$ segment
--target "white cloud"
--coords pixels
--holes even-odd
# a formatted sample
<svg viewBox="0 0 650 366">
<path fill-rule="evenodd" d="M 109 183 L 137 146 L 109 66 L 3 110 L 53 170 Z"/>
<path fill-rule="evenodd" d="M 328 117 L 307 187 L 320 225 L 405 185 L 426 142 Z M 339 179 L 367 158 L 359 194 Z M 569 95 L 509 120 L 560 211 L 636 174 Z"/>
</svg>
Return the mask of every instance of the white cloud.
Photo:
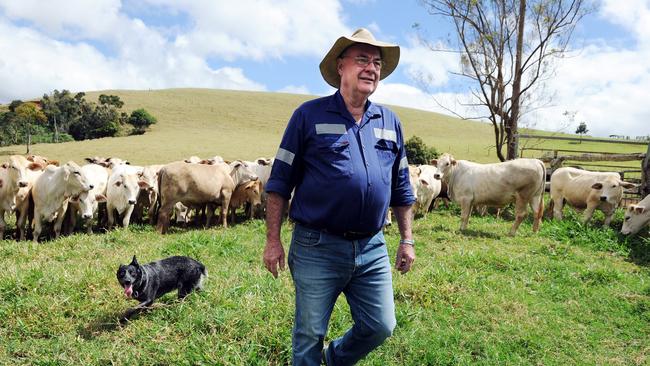
<svg viewBox="0 0 650 366">
<path fill-rule="evenodd" d="M 80 90 L 165 88 L 170 87 L 200 87 L 257 90 L 266 90 L 265 86 L 246 77 L 242 69 L 230 67 L 215 70 L 208 65 L 206 59 L 198 56 L 189 50 L 180 49 L 169 42 L 156 31 L 147 27 L 140 19 L 131 19 L 121 15 L 112 17 L 111 35 L 98 35 L 96 39 L 114 45 L 116 49 L 115 55 L 105 55 L 89 41 L 60 40 L 46 30 L 68 29 L 69 23 L 62 21 L 58 23 L 44 23 L 40 26 L 31 28 L 17 26 L 0 16 L 0 52 L 3 56 L 0 61 L 0 104 L 11 100 L 33 98 L 56 89 Z M 32 14 L 20 8 L 12 9 L 11 14 L 16 17 Z M 24 19 L 37 22 L 41 20 L 37 17 Z M 91 26 L 80 21 L 75 26 Z"/>
<path fill-rule="evenodd" d="M 433 45 L 435 49 L 441 51 L 433 51 L 428 47 L 419 42 L 415 37 L 411 37 L 408 43 L 408 47 L 401 47 L 400 67 L 408 76 L 411 80 L 420 83 L 424 83 L 429 86 L 434 87 L 443 86 L 449 82 L 450 72 L 458 71 L 459 65 L 459 58 L 457 53 L 449 52 L 445 52 L 445 47 L 440 43 Z"/>
<path fill-rule="evenodd" d="M 240 0 L 235 7 L 232 2 L 223 0 L 217 1 L 206 0 L 189 2 L 178 0 L 145 0 L 156 7 L 162 5 L 179 12 L 187 13 L 193 21 L 194 26 L 188 33 L 180 35 L 176 42 L 177 46 L 189 49 L 202 56 L 220 57 L 229 60 L 244 58 L 258 60 L 297 55 L 323 55 L 331 45 L 332 40 L 350 32 L 341 20 L 341 5 L 335 0 L 308 1 L 296 0 L 273 1 L 269 0 Z"/>
<path fill-rule="evenodd" d="M 299 94 L 309 95 L 311 94 L 307 86 L 302 85 L 300 86 L 289 85 L 277 91 L 282 93 Z"/>
</svg>

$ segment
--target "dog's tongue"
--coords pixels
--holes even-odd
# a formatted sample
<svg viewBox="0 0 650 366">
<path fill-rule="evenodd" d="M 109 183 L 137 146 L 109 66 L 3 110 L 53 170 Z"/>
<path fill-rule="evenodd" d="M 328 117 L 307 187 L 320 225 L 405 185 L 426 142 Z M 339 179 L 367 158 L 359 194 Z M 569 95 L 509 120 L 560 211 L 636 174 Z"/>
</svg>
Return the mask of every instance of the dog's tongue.
<svg viewBox="0 0 650 366">
<path fill-rule="evenodd" d="M 132 292 L 133 292 L 132 287 L 132 285 L 125 285 L 124 288 L 124 293 L 127 298 L 131 298 Z"/>
</svg>

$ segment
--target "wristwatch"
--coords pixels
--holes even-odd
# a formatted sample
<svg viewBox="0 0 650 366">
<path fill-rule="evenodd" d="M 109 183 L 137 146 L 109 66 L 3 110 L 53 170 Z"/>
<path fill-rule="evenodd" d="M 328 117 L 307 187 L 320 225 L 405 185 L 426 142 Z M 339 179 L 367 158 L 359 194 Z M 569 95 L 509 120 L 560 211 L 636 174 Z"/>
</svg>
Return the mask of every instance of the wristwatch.
<svg viewBox="0 0 650 366">
<path fill-rule="evenodd" d="M 409 245 L 414 246 L 414 240 L 412 239 L 401 239 L 399 243 L 401 245 Z"/>
</svg>

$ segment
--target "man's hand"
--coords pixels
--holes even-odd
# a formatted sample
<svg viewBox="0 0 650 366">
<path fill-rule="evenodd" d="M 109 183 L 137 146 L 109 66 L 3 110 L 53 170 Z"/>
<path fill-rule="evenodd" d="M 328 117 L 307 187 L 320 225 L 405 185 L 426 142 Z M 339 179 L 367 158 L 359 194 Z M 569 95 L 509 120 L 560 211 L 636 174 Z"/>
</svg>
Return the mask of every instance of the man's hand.
<svg viewBox="0 0 650 366">
<path fill-rule="evenodd" d="M 281 242 L 277 241 L 267 241 L 264 251 L 263 258 L 264 264 L 268 271 L 276 278 L 278 277 L 278 266 L 279 264 L 279 269 L 283 271 L 285 268 L 285 254 L 284 249 Z"/>
<path fill-rule="evenodd" d="M 395 268 L 402 274 L 407 273 L 410 269 L 415 259 L 415 251 L 413 245 L 403 244 L 398 245 Z"/>
</svg>

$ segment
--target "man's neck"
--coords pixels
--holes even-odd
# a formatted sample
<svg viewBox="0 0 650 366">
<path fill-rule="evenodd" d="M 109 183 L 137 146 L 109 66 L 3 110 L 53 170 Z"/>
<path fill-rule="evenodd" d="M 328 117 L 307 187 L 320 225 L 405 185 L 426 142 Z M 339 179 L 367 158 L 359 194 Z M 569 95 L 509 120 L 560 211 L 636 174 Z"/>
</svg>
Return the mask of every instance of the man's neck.
<svg viewBox="0 0 650 366">
<path fill-rule="evenodd" d="M 341 90 L 341 94 L 347 109 L 354 119 L 357 124 L 359 124 L 365 111 L 366 104 L 367 100 L 367 96 L 358 94 L 351 93 L 347 93 Z"/>
</svg>

